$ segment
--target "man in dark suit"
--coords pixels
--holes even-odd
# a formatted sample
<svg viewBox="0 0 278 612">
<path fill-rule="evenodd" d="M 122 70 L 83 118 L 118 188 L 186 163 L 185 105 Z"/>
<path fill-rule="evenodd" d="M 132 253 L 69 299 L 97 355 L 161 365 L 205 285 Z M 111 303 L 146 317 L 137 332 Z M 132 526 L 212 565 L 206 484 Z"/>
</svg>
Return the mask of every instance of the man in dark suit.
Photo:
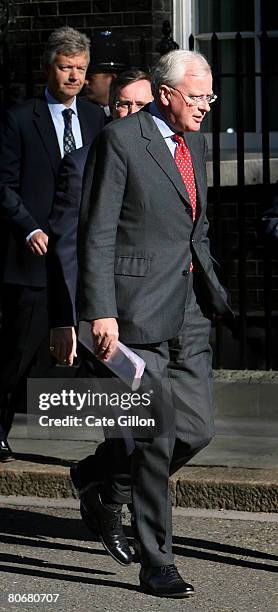
<svg viewBox="0 0 278 612">
<path fill-rule="evenodd" d="M 135 448 L 130 461 L 130 482 L 126 481 L 126 501 L 131 491 L 141 566 L 140 581 L 142 589 L 154 595 L 168 597 L 186 597 L 193 594 L 194 588 L 182 579 L 175 567 L 172 550 L 171 504 L 168 486 L 169 475 L 174 473 L 210 441 L 214 433 L 211 400 L 211 349 L 209 343 L 210 324 L 209 315 L 212 309 L 223 315 L 231 314 L 224 291 L 214 273 L 207 232 L 206 140 L 199 132 L 202 121 L 216 97 L 213 93 L 211 70 L 204 57 L 197 53 L 179 50 L 162 57 L 153 71 L 152 86 L 154 101 L 146 108 L 122 121 L 112 123 L 103 130 L 87 160 L 78 243 L 80 279 L 80 319 L 91 322 L 93 340 L 98 355 L 104 362 L 115 353 L 118 339 L 132 347 L 146 362 L 142 389 L 154 389 L 152 408 L 158 427 L 154 436 L 139 437 L 134 429 Z M 114 530 L 103 521 L 102 510 L 110 505 L 119 514 L 123 500 L 123 474 L 117 472 L 110 446 L 102 446 L 102 461 L 106 464 L 107 476 L 103 486 L 88 489 L 81 496 L 81 512 L 96 525 L 107 550 Z M 113 451 L 119 465 L 124 466 L 123 447 L 115 438 Z M 120 518 L 116 527 L 120 533 Z"/>
<path fill-rule="evenodd" d="M 59 164 L 64 154 L 91 142 L 104 124 L 103 112 L 97 106 L 76 98 L 84 83 L 89 59 L 89 39 L 69 26 L 53 31 L 47 43 L 44 59 L 47 76 L 47 85 L 44 95 L 16 106 L 9 110 L 1 132 L 0 147 L 0 186 L 1 194 L 0 213 L 6 228 L 6 249 L 3 274 L 2 305 L 3 310 L 0 367 L 0 460 L 9 458 L 11 453 L 7 440 L 15 409 L 25 395 L 26 378 L 32 365 L 38 362 L 42 346 L 47 340 L 48 320 L 47 316 L 45 256 L 48 248 L 48 217 L 52 206 Z"/>
</svg>

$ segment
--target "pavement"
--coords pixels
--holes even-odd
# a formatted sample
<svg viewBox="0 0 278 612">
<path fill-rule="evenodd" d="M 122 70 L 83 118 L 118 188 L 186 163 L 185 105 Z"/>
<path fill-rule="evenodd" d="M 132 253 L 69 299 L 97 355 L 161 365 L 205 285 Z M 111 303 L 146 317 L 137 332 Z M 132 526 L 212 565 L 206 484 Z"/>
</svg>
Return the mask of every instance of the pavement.
<svg viewBox="0 0 278 612">
<path fill-rule="evenodd" d="M 0 611 L 33 612 L 37 610 L 52 612 L 64 611 L 101 612 L 131 612 L 135 611 L 166 612 L 278 612 L 278 593 L 277 582 L 278 560 L 277 532 L 278 514 L 250 513 L 173 508 L 173 551 L 177 567 L 184 579 L 193 584 L 195 589 L 194 597 L 184 600 L 162 599 L 142 593 L 139 586 L 139 565 L 134 563 L 127 567 L 120 566 L 108 555 L 99 542 L 95 541 L 81 520 L 77 500 L 64 500 L 10 497 L 0 499 L 0 576 L 1 580 L 0 601 Z M 132 536 L 125 517 L 127 537 Z"/>
<path fill-rule="evenodd" d="M 277 399 L 278 383 L 278 372 L 243 371 L 239 372 L 225 370 L 214 372 L 214 407 L 216 427 L 216 436 L 209 446 L 202 451 L 171 479 L 171 487 L 173 506 L 183 508 L 187 507 L 259 512 L 278 512 L 278 403 Z M 34 437 L 26 425 L 26 415 L 17 414 L 9 440 L 15 455 L 15 460 L 0 464 L 0 495 L 9 496 L 34 496 L 38 498 L 77 498 L 77 492 L 70 481 L 69 466 L 76 461 L 92 453 L 102 438 L 102 431 L 92 439 L 54 439 Z"/>
</svg>

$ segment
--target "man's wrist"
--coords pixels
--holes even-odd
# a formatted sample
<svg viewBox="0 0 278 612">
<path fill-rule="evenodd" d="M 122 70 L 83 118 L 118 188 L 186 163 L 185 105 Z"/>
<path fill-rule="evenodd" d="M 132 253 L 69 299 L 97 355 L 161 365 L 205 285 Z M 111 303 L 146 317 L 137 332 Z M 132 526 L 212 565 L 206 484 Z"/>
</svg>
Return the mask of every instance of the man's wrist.
<svg viewBox="0 0 278 612">
<path fill-rule="evenodd" d="M 38 228 L 34 230 L 28 234 L 26 238 L 26 242 L 30 242 L 29 241 L 36 232 L 41 231 L 43 231 L 39 228 Z"/>
</svg>

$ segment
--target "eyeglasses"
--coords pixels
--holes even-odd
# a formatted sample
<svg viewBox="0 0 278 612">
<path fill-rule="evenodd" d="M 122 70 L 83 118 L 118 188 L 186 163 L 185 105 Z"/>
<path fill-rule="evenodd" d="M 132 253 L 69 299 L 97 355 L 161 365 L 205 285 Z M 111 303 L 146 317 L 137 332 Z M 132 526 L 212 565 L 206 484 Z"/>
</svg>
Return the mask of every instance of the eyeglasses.
<svg viewBox="0 0 278 612">
<path fill-rule="evenodd" d="M 139 110 L 145 106 L 145 103 L 143 102 L 134 102 L 127 100 L 122 100 L 124 101 L 118 100 L 116 100 L 115 105 L 116 110 L 122 110 L 129 113 L 133 106 L 134 106 Z"/>
<path fill-rule="evenodd" d="M 194 96 L 194 95 L 183 94 L 183 92 L 176 88 L 172 87 L 169 88 L 179 92 L 186 103 L 186 98 L 189 98 L 193 105 L 199 105 L 197 104 L 206 102 L 210 105 L 217 100 L 217 95 L 213 93 L 214 94 L 208 95 L 199 95 Z"/>
</svg>

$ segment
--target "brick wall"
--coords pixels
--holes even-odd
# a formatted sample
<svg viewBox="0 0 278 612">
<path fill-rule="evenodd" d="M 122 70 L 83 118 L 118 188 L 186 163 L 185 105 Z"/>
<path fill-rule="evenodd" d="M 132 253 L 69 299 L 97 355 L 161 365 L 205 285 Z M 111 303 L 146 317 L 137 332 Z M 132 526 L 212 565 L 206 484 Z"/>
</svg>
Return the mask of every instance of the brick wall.
<svg viewBox="0 0 278 612">
<path fill-rule="evenodd" d="M 239 266 L 241 265 L 239 249 L 240 249 L 239 241 L 240 225 L 239 204 L 233 201 L 233 188 L 222 188 L 221 200 L 216 219 L 213 204 L 213 189 L 209 189 L 209 198 L 211 202 L 208 208 L 208 216 L 210 221 L 212 249 L 221 264 L 222 281 L 228 290 L 233 308 L 237 311 L 239 303 Z M 270 207 L 273 196 L 271 188 L 264 198 L 262 187 L 258 185 L 258 200 L 247 192 L 241 205 L 244 206 L 245 224 L 244 234 L 246 258 L 245 275 L 246 273 L 245 285 L 247 313 L 252 317 L 263 315 L 264 305 L 264 268 L 265 246 L 260 225 L 260 220 L 265 210 Z M 273 248 L 272 257 L 269 262 L 272 274 L 272 294 L 273 308 L 277 313 L 278 295 L 278 261 Z"/>
<path fill-rule="evenodd" d="M 39 90 L 44 82 L 44 77 L 41 65 L 41 56 L 44 45 L 51 31 L 59 26 L 68 25 L 78 29 L 90 36 L 95 32 L 111 28 L 126 40 L 130 48 L 132 65 L 140 67 L 150 67 L 159 56 L 155 51 L 155 46 L 161 38 L 161 26 L 165 19 L 171 20 L 171 12 L 172 0 L 20 0 L 13 0 L 13 22 L 10 26 L 4 58 L 6 66 L 10 66 L 12 85 L 12 96 L 14 100 L 28 97 Z"/>
</svg>

